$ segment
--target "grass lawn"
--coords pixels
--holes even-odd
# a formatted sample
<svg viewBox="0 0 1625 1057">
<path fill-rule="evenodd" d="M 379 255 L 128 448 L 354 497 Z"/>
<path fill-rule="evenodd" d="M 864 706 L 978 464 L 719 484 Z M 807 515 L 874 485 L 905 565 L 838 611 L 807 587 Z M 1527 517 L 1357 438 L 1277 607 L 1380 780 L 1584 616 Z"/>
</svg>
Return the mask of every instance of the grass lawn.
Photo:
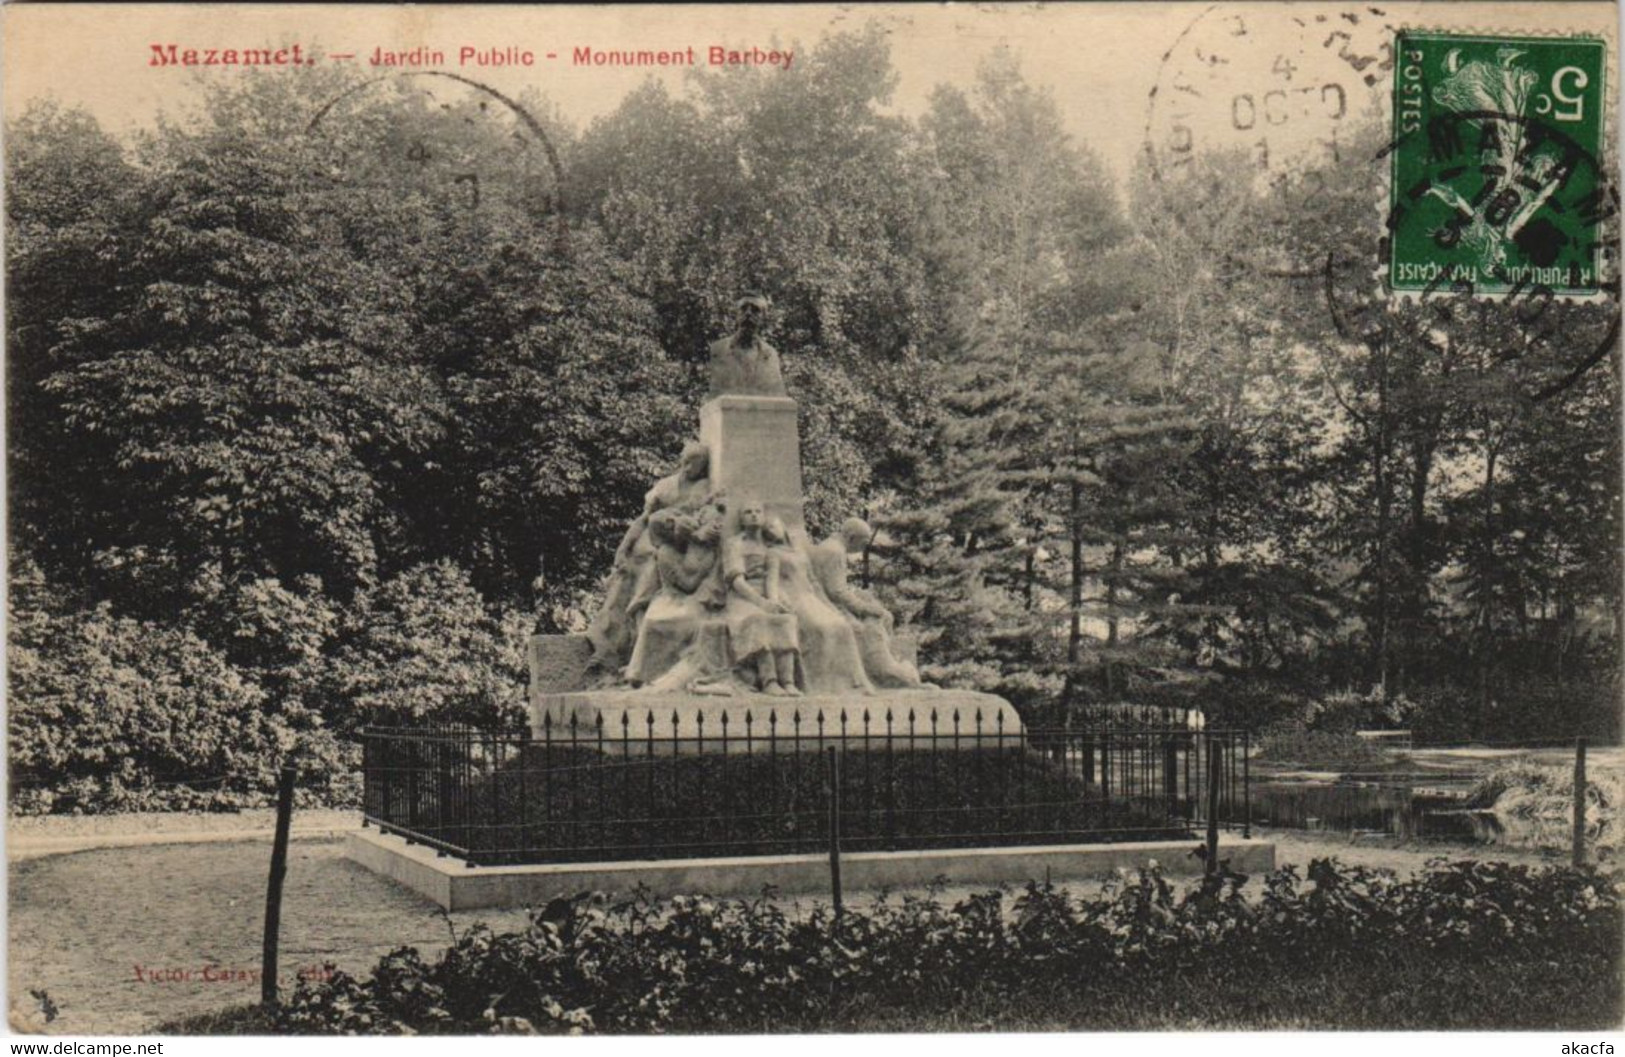
<svg viewBox="0 0 1625 1057">
<path fill-rule="evenodd" d="M 159 1025 L 256 1001 L 268 842 L 110 848 L 11 863 L 9 992 L 46 991 L 61 1010 L 49 1030 L 64 1033 L 141 1033 Z M 1040 1029 L 1066 1027 L 1369 1027 L 1432 1026 L 1441 1014 L 1433 998 L 1443 984 L 1420 965 L 1413 981 L 1249 981 L 1232 992 L 1212 983 L 1170 981 L 1167 995 L 1115 1003 L 1111 1009 L 1067 1010 L 1060 995 L 999 1012 L 997 1021 L 969 1006 L 953 1023 L 903 1023 L 871 1003 L 850 1009 L 850 1030 Z M 365 975 L 383 953 L 410 944 L 433 956 L 449 942 L 448 918 L 429 902 L 345 860 L 339 840 L 297 840 L 291 850 L 283 913 L 281 963 L 284 986 L 292 988 L 296 971 L 331 961 L 349 973 Z M 1462 1022 L 1437 1021 L 1437 1026 L 1592 1026 L 1607 1012 L 1618 1023 L 1617 994 L 1588 993 L 1563 970 L 1532 966 L 1524 978 L 1476 977 L 1471 966 L 1454 966 L 1448 972 Z M 1282 864 L 1333 854 L 1347 861 L 1411 871 L 1440 854 L 1539 861 L 1539 856 L 1497 850 L 1285 837 L 1278 845 Z M 459 931 L 480 920 L 503 932 L 525 924 L 523 910 L 452 914 L 449 924 Z M 1561 1021 L 1508 1020 L 1522 1011 Z M 152 970 L 180 970 L 152 980 Z"/>
</svg>

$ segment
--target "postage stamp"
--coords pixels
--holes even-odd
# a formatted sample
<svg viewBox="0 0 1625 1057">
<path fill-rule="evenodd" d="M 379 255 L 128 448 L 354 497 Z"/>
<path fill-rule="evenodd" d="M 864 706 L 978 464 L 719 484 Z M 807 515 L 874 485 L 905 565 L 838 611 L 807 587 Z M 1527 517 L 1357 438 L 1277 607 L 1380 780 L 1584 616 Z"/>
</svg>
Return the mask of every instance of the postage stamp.
<svg viewBox="0 0 1625 1057">
<path fill-rule="evenodd" d="M 1601 297 L 1599 227 L 1617 212 L 1617 197 L 1599 169 L 1606 109 L 1604 41 L 1583 37 L 1511 37 L 1404 31 L 1395 44 L 1393 124 L 1385 265 L 1387 290 L 1399 293 L 1432 291 L 1444 284 L 1480 295 L 1504 295 L 1524 286 L 1541 285 L 1562 298 Z"/>
</svg>

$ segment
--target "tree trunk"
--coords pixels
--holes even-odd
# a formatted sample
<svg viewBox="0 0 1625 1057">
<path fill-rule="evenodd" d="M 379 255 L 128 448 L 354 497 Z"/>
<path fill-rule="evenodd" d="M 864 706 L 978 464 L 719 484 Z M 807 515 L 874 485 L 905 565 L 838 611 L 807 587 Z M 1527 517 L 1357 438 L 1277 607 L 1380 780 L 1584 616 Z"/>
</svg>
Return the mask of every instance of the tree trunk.
<svg viewBox="0 0 1625 1057">
<path fill-rule="evenodd" d="M 1373 479 L 1378 507 L 1376 573 L 1377 605 L 1375 640 L 1378 682 L 1382 701 L 1386 704 L 1389 698 L 1391 610 L 1391 573 L 1390 550 L 1392 530 L 1392 498 L 1389 471 L 1391 432 L 1389 405 L 1388 353 L 1384 348 L 1379 355 L 1377 431 L 1373 455 Z"/>
<path fill-rule="evenodd" d="M 1109 651 L 1117 647 L 1120 640 L 1120 628 L 1117 604 L 1119 578 L 1123 569 L 1125 550 L 1121 536 L 1113 541 L 1110 566 L 1112 574 L 1106 585 L 1107 637 L 1106 644 Z M 1104 665 L 1104 683 L 1107 696 L 1117 694 L 1116 660 L 1108 655 Z"/>
<path fill-rule="evenodd" d="M 1075 475 L 1070 487 L 1069 513 L 1070 557 L 1069 632 L 1067 658 L 1068 667 L 1065 688 L 1065 707 L 1069 716 L 1073 708 L 1078 668 L 1081 662 L 1082 643 L 1081 616 L 1083 577 L 1083 549 L 1081 515 L 1082 488 Z"/>
<path fill-rule="evenodd" d="M 1494 444 L 1486 443 L 1482 511 L 1482 531 L 1479 584 L 1479 638 L 1480 642 L 1479 671 L 1478 715 L 1475 727 L 1478 734 L 1482 737 L 1485 721 L 1491 706 L 1494 648 L 1493 596 L 1494 588 L 1493 567 L 1495 560 L 1494 482 L 1498 450 Z"/>
</svg>

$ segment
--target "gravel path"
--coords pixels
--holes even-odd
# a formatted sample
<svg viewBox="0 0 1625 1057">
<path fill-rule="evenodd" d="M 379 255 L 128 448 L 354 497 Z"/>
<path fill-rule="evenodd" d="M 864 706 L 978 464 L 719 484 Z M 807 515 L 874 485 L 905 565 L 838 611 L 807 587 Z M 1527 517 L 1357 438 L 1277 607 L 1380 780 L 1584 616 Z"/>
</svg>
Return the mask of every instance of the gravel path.
<svg viewBox="0 0 1625 1057">
<path fill-rule="evenodd" d="M 10 818 L 6 830 L 6 854 L 11 862 L 53 854 L 91 849 L 175 843 L 205 843 L 254 839 L 269 841 L 274 833 L 275 809 L 255 809 L 234 813 L 145 813 L 93 816 L 43 816 Z M 291 832 L 296 837 L 337 837 L 360 826 L 359 813 L 353 810 L 323 809 L 301 809 L 294 813 Z"/>
<path fill-rule="evenodd" d="M 161 1021 L 257 999 L 269 841 L 118 848 L 59 855 L 10 864 L 9 994 L 16 996 L 35 988 L 47 991 L 61 1009 L 53 1033 L 138 1033 Z M 383 953 L 406 943 L 437 951 L 449 941 L 447 923 L 431 903 L 343 859 L 341 840 L 301 840 L 291 846 L 285 888 L 280 959 L 284 986 L 292 986 L 296 971 L 330 960 L 351 973 L 367 971 Z M 485 916 L 508 927 L 523 923 L 522 911 Z"/>
<path fill-rule="evenodd" d="M 159 844 L 54 855 L 10 863 L 10 993 L 15 996 L 37 988 L 47 992 L 62 1010 L 51 1032 L 86 1034 L 138 1033 L 166 1020 L 257 1000 L 265 876 L 270 848 L 268 840 L 192 844 Z M 461 931 L 480 920 L 500 931 L 524 925 L 524 910 L 479 911 L 447 916 L 426 900 L 345 860 L 339 840 L 306 838 L 292 844 L 285 891 L 281 960 L 284 986 L 292 987 L 296 972 L 330 961 L 356 975 L 369 971 L 382 954 L 408 944 L 432 958 L 450 941 L 449 927 Z M 1278 863 L 1304 863 L 1316 856 L 1335 855 L 1347 862 L 1413 871 L 1437 855 L 1473 855 L 1541 862 L 1538 853 L 1339 838 L 1312 839 L 1302 834 L 1268 834 L 1278 842 Z M 1099 890 L 1098 882 L 1068 886 L 1079 893 Z M 969 889 L 944 890 L 942 898 L 956 901 Z M 873 894 L 849 893 L 849 901 L 860 906 Z"/>
<path fill-rule="evenodd" d="M 138 833 L 229 833 L 234 831 L 272 829 L 275 821 L 275 808 L 261 808 L 230 812 L 149 812 L 74 816 L 66 815 L 10 816 L 6 823 L 7 840 L 41 838 L 116 836 Z M 294 825 L 356 825 L 359 819 L 359 809 L 313 809 L 298 807 L 293 814 Z"/>
</svg>

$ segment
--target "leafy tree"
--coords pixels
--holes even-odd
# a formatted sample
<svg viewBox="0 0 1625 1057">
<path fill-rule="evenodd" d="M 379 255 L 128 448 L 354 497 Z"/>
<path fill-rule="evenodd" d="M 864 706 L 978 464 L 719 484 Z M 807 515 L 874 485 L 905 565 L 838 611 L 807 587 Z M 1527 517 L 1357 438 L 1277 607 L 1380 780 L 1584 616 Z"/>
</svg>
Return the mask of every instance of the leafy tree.
<svg viewBox="0 0 1625 1057">
<path fill-rule="evenodd" d="M 367 593 L 349 614 L 339 647 L 334 650 L 316 692 L 326 696 L 325 713 L 338 717 L 346 731 L 365 724 L 389 725 L 416 722 L 458 722 L 509 729 L 524 721 L 522 644 L 526 623 L 493 618 L 463 572 L 450 563 L 440 562 L 410 568 Z"/>
</svg>

